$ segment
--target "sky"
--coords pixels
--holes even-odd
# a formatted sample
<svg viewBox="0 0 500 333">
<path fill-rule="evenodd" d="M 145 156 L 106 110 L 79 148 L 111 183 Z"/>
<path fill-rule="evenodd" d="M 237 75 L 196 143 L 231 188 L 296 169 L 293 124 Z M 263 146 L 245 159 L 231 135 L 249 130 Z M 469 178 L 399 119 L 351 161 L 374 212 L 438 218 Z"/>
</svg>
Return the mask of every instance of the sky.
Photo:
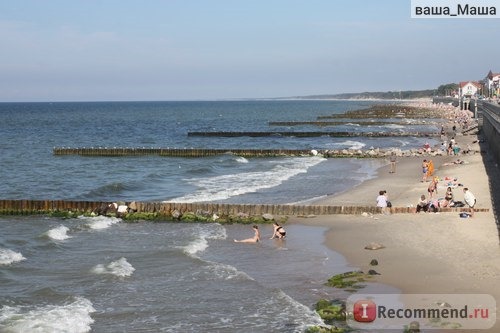
<svg viewBox="0 0 500 333">
<path fill-rule="evenodd" d="M 410 0 L 104 0 L 1 0 L 0 5 L 0 102 L 17 101 L 124 101 L 151 100 L 205 100 L 285 97 L 355 92 L 436 89 L 440 84 L 483 79 L 489 71 L 500 72 L 500 19 L 411 19 Z"/>
</svg>

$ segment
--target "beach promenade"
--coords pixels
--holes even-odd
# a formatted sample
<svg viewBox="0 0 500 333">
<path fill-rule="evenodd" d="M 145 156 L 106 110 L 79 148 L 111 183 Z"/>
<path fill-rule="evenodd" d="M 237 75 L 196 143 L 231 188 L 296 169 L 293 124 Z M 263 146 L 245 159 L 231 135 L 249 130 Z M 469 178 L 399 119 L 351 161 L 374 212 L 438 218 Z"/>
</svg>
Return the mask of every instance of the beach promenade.
<svg viewBox="0 0 500 333">
<path fill-rule="evenodd" d="M 345 256 L 348 262 L 356 268 L 366 271 L 372 268 L 369 264 L 372 259 L 377 259 L 379 263 L 376 269 L 381 275 L 375 276 L 374 281 L 397 287 L 405 294 L 491 294 L 498 302 L 500 298 L 500 255 L 498 223 L 492 208 L 493 195 L 498 195 L 499 190 L 490 189 L 491 177 L 499 177 L 498 168 L 485 146 L 480 147 L 475 135 L 469 136 L 457 136 L 457 142 L 462 146 L 470 144 L 473 149 L 483 150 L 482 154 L 477 154 L 458 156 L 465 164 L 446 164 L 456 160 L 457 156 L 432 157 L 436 167 L 435 175 L 441 178 L 449 177 L 456 178 L 461 185 L 453 189 L 455 200 L 463 200 L 463 188 L 468 187 L 477 198 L 477 207 L 490 208 L 487 212 L 476 213 L 473 218 L 461 218 L 458 213 L 426 213 L 383 215 L 349 215 L 321 216 L 305 219 L 293 217 L 290 222 L 326 226 L 330 229 L 326 234 L 326 245 Z M 322 199 L 318 204 L 348 204 L 357 205 L 376 204 L 375 199 L 380 190 L 386 190 L 390 201 L 396 206 L 415 206 L 421 194 L 427 195 L 428 183 L 421 183 L 421 158 L 407 158 L 398 160 L 396 173 L 389 173 L 389 163 L 378 171 L 378 176 L 344 193 Z M 373 241 L 386 247 L 377 251 L 364 250 L 365 246 Z M 495 326 L 489 330 L 478 330 L 478 332 L 500 332 L 500 323 L 497 319 Z M 443 197 L 447 186 L 441 182 L 438 186 L 438 197 Z"/>
</svg>

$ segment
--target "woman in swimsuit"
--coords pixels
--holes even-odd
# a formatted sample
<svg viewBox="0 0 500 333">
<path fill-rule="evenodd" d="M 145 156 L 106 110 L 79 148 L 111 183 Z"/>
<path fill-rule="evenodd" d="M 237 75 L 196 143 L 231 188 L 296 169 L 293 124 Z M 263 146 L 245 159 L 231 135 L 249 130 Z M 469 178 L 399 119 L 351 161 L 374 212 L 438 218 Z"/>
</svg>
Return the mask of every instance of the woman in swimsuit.
<svg viewBox="0 0 500 333">
<path fill-rule="evenodd" d="M 284 239 L 286 235 L 286 233 L 285 229 L 276 222 L 274 222 L 273 225 L 274 229 L 272 237 L 270 239 L 278 238 L 279 239 Z"/>
<path fill-rule="evenodd" d="M 431 183 L 428 188 L 429 200 L 433 198 L 435 196 L 433 195 L 438 193 L 437 188 L 438 183 L 438 179 L 435 177 L 431 182 Z"/>
<path fill-rule="evenodd" d="M 260 232 L 257 225 L 254 225 L 253 227 L 254 233 L 255 231 L 254 237 L 246 239 L 240 240 L 236 240 L 235 238 L 234 242 L 252 243 L 256 243 L 260 241 Z"/>
<path fill-rule="evenodd" d="M 429 167 L 428 163 L 426 159 L 424 159 L 422 165 L 422 171 L 423 173 L 422 182 L 426 182 L 427 180 L 428 169 Z"/>
<path fill-rule="evenodd" d="M 445 196 L 445 201 L 444 205 L 445 207 L 449 207 L 453 205 L 453 197 L 454 199 L 453 193 L 451 187 L 448 187 Z"/>
</svg>

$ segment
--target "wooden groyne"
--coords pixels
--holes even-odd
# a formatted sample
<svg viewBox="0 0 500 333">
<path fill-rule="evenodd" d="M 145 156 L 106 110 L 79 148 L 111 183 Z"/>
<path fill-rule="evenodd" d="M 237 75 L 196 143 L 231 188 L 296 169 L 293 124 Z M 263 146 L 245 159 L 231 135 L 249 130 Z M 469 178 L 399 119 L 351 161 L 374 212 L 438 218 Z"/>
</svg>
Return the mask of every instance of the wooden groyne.
<svg viewBox="0 0 500 333">
<path fill-rule="evenodd" d="M 311 150 L 302 149 L 195 149 L 159 148 L 123 148 L 117 147 L 109 148 L 105 147 L 73 148 L 57 147 L 53 149 L 53 155 L 70 155 L 93 156 L 141 156 L 154 155 L 168 157 L 205 157 L 216 156 L 226 154 L 231 154 L 244 157 L 269 157 L 292 156 L 312 156 Z"/>
<path fill-rule="evenodd" d="M 385 125 L 428 125 L 432 122 L 420 121 L 411 121 L 407 120 L 397 121 L 354 121 L 351 119 L 347 119 L 344 121 L 275 121 L 267 123 L 270 126 L 292 126 L 309 125 L 322 127 L 325 126 L 330 126 L 345 125 L 354 124 L 362 126 Z"/>
<path fill-rule="evenodd" d="M 261 216 L 265 214 L 280 216 L 300 216 L 345 214 L 358 215 L 365 213 L 370 214 L 380 214 L 380 208 L 373 206 L 344 206 L 322 205 L 297 205 L 275 204 L 234 204 L 212 203 L 183 203 L 161 202 L 144 202 L 135 201 L 118 203 L 127 207 L 127 211 L 136 214 L 146 213 L 153 214 L 160 219 L 170 220 L 175 219 L 185 214 L 200 214 L 211 217 L 215 215 L 222 217 L 226 216 Z M 28 215 L 47 214 L 64 212 L 95 213 L 112 204 L 111 202 L 87 201 L 43 200 L 0 200 L 0 215 Z M 393 207 L 389 209 L 393 214 L 414 213 L 414 207 Z M 469 208 L 442 208 L 439 212 L 468 212 Z M 475 208 L 475 212 L 488 212 L 488 208 Z"/>
<path fill-rule="evenodd" d="M 105 148 L 100 147 L 80 148 L 57 147 L 53 149 L 53 154 L 59 156 L 70 155 L 74 155 L 90 157 L 116 157 L 145 156 L 149 155 L 167 157 L 198 158 L 217 156 L 227 154 L 249 158 L 256 157 L 300 157 L 321 156 L 325 158 L 384 158 L 394 153 L 399 157 L 430 156 L 445 155 L 446 152 L 439 150 L 428 153 L 421 149 L 402 150 L 395 148 L 383 150 L 377 148 L 364 150 L 358 149 L 314 149 L 310 150 L 304 149 L 193 149 L 157 148 Z"/>
<path fill-rule="evenodd" d="M 357 132 L 337 131 L 333 132 L 319 131 L 306 132 L 284 131 L 273 131 L 251 132 L 216 131 L 207 131 L 205 132 L 188 132 L 188 136 L 219 137 L 294 137 L 320 137 L 324 136 L 335 137 L 437 137 L 441 135 L 437 133 L 410 132 Z"/>
</svg>

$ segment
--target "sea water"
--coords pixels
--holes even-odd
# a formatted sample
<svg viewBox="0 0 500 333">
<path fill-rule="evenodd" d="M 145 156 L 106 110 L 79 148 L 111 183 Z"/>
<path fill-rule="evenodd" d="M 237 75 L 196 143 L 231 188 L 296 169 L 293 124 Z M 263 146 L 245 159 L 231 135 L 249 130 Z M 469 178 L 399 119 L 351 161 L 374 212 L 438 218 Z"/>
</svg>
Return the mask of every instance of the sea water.
<svg viewBox="0 0 500 333">
<path fill-rule="evenodd" d="M 346 296 L 340 291 L 323 285 L 330 276 L 351 269 L 342 256 L 323 246 L 325 228 L 299 225 L 288 225 L 286 242 L 270 240 L 271 226 L 262 226 L 263 242 L 256 244 L 236 244 L 232 239 L 252 237 L 253 233 L 249 225 L 153 223 L 124 223 L 121 219 L 104 217 L 63 219 L 34 216 L 13 217 L 2 216 L 0 222 L 0 332 L 138 332 L 302 332 L 306 326 L 322 323 L 312 309 L 315 302 L 321 298 L 331 299 Z M 119 147 L 332 149 L 382 147 L 421 147 L 423 138 L 334 138 L 330 137 L 200 138 L 186 135 L 191 131 L 254 131 L 287 130 L 393 131 L 401 129 L 393 126 L 356 126 L 355 120 L 346 125 L 321 128 L 302 126 L 287 128 L 269 126 L 269 121 L 313 121 L 319 116 L 368 107 L 372 102 L 324 101 L 221 101 L 216 102 L 0 103 L 0 195 L 2 199 L 45 199 L 115 201 L 210 201 L 238 203 L 297 203 L 344 191 L 375 175 L 375 170 L 386 162 L 381 160 L 325 159 L 321 157 L 243 158 L 229 154 L 205 158 L 53 156 L 52 147 Z"/>
<path fill-rule="evenodd" d="M 314 303 L 321 298 L 335 298 L 345 296 L 339 291 L 323 285 L 332 274 L 342 272 L 350 268 L 342 257 L 322 245 L 325 228 L 299 225 L 287 225 L 288 237 L 286 241 L 270 240 L 272 226 L 261 226 L 263 238 L 261 243 L 253 244 L 233 243 L 234 238 L 250 237 L 253 233 L 250 226 L 240 225 L 169 223 L 125 223 L 120 220 L 100 217 L 63 220 L 45 217 L 0 217 L 2 232 L 0 239 L 0 302 L 0 331 L 5 332 L 126 332 L 139 331 L 162 332 L 302 332 L 307 326 L 322 323 L 312 310 Z M 106 224 L 101 223 L 107 219 L 111 220 Z"/>
<path fill-rule="evenodd" d="M 298 158 L 244 158 L 228 154 L 219 156 L 202 158 L 176 158 L 153 156 L 131 157 L 105 157 L 53 156 L 53 147 L 132 147 L 233 149 L 237 148 L 262 149 L 339 149 L 350 148 L 359 149 L 393 147 L 408 149 L 422 146 L 427 139 L 406 137 L 384 138 L 361 137 L 351 138 L 337 138 L 326 136 L 308 138 L 298 137 L 201 137 L 187 136 L 190 131 L 323 131 L 378 132 L 395 131 L 392 125 L 356 126 L 355 119 L 345 125 L 316 127 L 310 125 L 286 127 L 268 125 L 273 121 L 315 121 L 318 117 L 368 107 L 375 102 L 325 101 L 216 101 L 210 102 L 18 103 L 0 103 L 0 166 L 2 171 L 0 185 L 1 197 L 7 199 L 28 199 L 124 201 L 142 200 L 155 201 L 185 201 L 190 202 L 211 200 L 236 203 L 291 203 L 345 190 L 373 176 L 373 169 L 387 162 L 350 159 L 325 159 L 320 157 Z M 406 130 L 429 131 L 429 126 L 411 125 Z"/>
</svg>

